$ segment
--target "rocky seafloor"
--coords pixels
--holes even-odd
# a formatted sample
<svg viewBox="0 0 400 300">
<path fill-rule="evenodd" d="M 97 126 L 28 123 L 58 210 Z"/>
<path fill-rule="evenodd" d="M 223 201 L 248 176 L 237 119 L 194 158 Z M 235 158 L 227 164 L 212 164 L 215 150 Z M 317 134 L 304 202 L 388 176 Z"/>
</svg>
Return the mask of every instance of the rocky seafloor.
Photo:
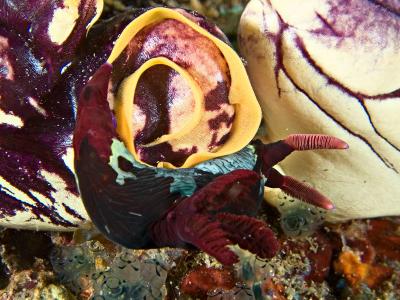
<svg viewBox="0 0 400 300">
<path fill-rule="evenodd" d="M 400 299 L 400 218 L 383 218 L 353 221 L 343 224 L 321 224 L 322 214 L 306 206 L 298 206 L 282 215 L 274 208 L 264 204 L 258 217 L 269 223 L 280 239 L 282 247 L 280 253 L 271 260 L 262 260 L 247 252 L 236 249 L 242 259 L 232 267 L 223 266 L 211 257 L 195 250 L 173 249 L 169 248 L 141 250 L 130 250 L 109 242 L 94 231 L 69 233 L 22 231 L 5 229 L 0 233 L 1 254 L 2 260 L 0 276 L 0 299 L 221 299 Z"/>
<path fill-rule="evenodd" d="M 234 39 L 235 37 L 240 16 L 245 6 L 250 0 L 105 0 L 105 7 L 102 18 L 106 18 L 111 17 L 116 14 L 132 7 L 134 8 L 139 7 L 157 6 L 180 7 L 187 9 L 195 10 L 214 22 L 223 30 L 225 34 Z"/>
<path fill-rule="evenodd" d="M 271 260 L 262 260 L 247 252 L 236 249 L 241 258 L 241 262 L 230 267 L 220 265 L 215 259 L 195 250 L 173 249 L 169 248 L 141 250 L 130 250 L 108 241 L 95 231 L 79 231 L 71 233 L 24 231 L 4 228 L 0 233 L 0 299 L 209 299 L 400 299 L 400 217 L 355 220 L 344 224 L 325 224 L 322 213 L 305 205 L 278 210 L 264 203 L 258 217 L 268 223 L 280 239 L 282 247 L 278 255 Z M 131 7 L 158 5 L 180 6 L 197 10 L 213 20 L 233 39 L 241 12 L 248 1 L 233 0 L 229 1 L 171 0 L 162 1 L 122 0 L 107 0 L 103 19 Z M 283 206 L 292 200 L 282 199 Z"/>
</svg>

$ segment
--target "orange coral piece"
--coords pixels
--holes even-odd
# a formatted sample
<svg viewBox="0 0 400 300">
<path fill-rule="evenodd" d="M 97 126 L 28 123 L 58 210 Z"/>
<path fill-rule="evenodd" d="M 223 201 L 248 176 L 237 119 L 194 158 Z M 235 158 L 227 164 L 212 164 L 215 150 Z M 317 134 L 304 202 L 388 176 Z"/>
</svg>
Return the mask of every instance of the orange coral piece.
<svg viewBox="0 0 400 300">
<path fill-rule="evenodd" d="M 361 262 L 360 258 L 357 254 L 352 251 L 343 251 L 339 256 L 338 260 L 334 263 L 335 271 L 343 274 L 349 284 L 353 287 L 358 287 L 362 283 L 367 284 L 370 288 L 374 288 L 387 279 L 391 276 L 392 272 L 391 268 L 379 265 L 374 265 Z"/>
<path fill-rule="evenodd" d="M 181 291 L 185 294 L 195 297 L 200 297 L 205 296 L 208 292 L 212 290 L 219 289 L 229 290 L 234 288 L 236 280 L 235 280 L 233 272 L 231 269 L 222 269 L 208 268 L 204 266 L 200 266 L 189 272 L 183 279 L 181 283 Z"/>
<path fill-rule="evenodd" d="M 362 262 L 367 264 L 371 264 L 375 261 L 376 257 L 376 253 L 375 249 L 372 244 L 368 239 L 354 238 L 355 239 L 349 238 L 351 239 L 346 240 L 346 244 L 354 251 L 358 251 L 356 252 L 359 253 L 360 258 Z"/>
<path fill-rule="evenodd" d="M 276 300 L 285 300 L 286 298 L 284 295 L 284 286 L 278 282 L 279 283 L 275 283 L 271 278 L 268 278 L 263 284 L 262 288 L 265 295 L 268 295 L 269 298 L 267 299 Z"/>
</svg>

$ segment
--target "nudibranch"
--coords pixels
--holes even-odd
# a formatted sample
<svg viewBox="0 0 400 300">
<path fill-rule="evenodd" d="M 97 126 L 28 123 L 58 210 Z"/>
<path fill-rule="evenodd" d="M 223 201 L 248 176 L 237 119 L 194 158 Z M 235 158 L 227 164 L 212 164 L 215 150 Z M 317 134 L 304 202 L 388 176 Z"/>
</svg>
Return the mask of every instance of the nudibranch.
<svg viewBox="0 0 400 300">
<path fill-rule="evenodd" d="M 178 9 L 153 8 L 128 11 L 112 19 L 94 24 L 103 4 L 97 1 L 67 1 L 60 4 L 37 5 L 44 1 L 35 1 L 40 12 L 33 13 L 34 0 L 3 3 L 1 38 L 1 108 L 7 120 L 1 124 L 0 152 L 3 157 L 1 172 L 1 209 L 3 224 L 8 226 L 45 229 L 73 229 L 90 219 L 102 233 L 115 242 L 130 248 L 173 246 L 196 247 L 214 256 L 224 264 L 232 264 L 239 259 L 228 246 L 236 244 L 264 258 L 273 256 L 279 248 L 278 241 L 266 224 L 255 217 L 266 186 L 281 189 L 290 195 L 327 210 L 334 208 L 329 200 L 311 187 L 279 173 L 273 166 L 295 150 L 330 149 L 346 149 L 348 144 L 339 139 L 324 135 L 292 135 L 271 145 L 253 140 L 261 120 L 261 111 L 240 58 L 230 46 L 222 32 L 199 15 Z"/>
<path fill-rule="evenodd" d="M 400 124 L 398 120 L 400 113 L 400 1 L 337 0 L 327 1 L 271 0 L 251 0 L 243 14 L 239 28 L 239 46 L 241 53 L 246 60 L 249 76 L 263 111 L 267 135 L 265 140 L 270 141 L 287 134 L 317 132 L 335 136 L 345 140 L 350 144 L 350 150 L 340 156 L 333 152 L 317 152 L 297 153 L 280 164 L 283 170 L 309 183 L 332 199 L 337 209 L 326 217 L 332 221 L 400 214 Z"/>
<path fill-rule="evenodd" d="M 82 91 L 78 106 L 78 113 L 74 135 L 75 169 L 82 198 L 91 220 L 102 233 L 115 242 L 130 248 L 163 247 L 167 246 L 196 247 L 217 258 L 221 263 L 230 264 L 237 262 L 239 257 L 227 246 L 235 244 L 254 253 L 263 258 L 273 257 L 280 247 L 272 231 L 265 223 L 254 217 L 264 196 L 264 186 L 281 189 L 288 194 L 311 204 L 328 210 L 333 208 L 332 202 L 311 187 L 288 176 L 281 175 L 273 166 L 295 150 L 326 149 L 347 149 L 347 144 L 339 139 L 323 135 L 294 135 L 272 144 L 265 144 L 257 141 L 235 153 L 202 161 L 190 168 L 168 168 L 151 166 L 136 159 L 137 154 L 131 153 L 119 137 L 117 123 L 125 121 L 125 116 L 116 117 L 110 107 L 110 100 L 116 99 L 111 93 L 113 64 L 107 62 L 99 68 Z M 166 97 L 161 96 L 157 101 L 165 101 Z M 132 122 L 136 117 L 129 113 Z M 135 96 L 129 99 L 134 102 Z"/>
<path fill-rule="evenodd" d="M 154 8 L 143 13 L 126 26 L 116 40 L 108 40 L 113 47 L 106 63 L 101 66 L 82 91 L 79 101 L 74 137 L 75 168 L 82 199 L 91 219 L 99 230 L 112 240 L 130 248 L 142 248 L 154 246 L 194 246 L 212 255 L 225 264 L 235 263 L 238 258 L 227 246 L 235 243 L 264 258 L 273 256 L 278 249 L 278 243 L 271 230 L 262 222 L 254 217 L 263 198 L 264 186 L 282 189 L 289 194 L 326 209 L 333 208 L 329 200 L 310 187 L 281 174 L 271 167 L 295 150 L 328 148 L 345 149 L 347 144 L 336 138 L 317 135 L 295 135 L 274 144 L 265 145 L 260 142 L 249 144 L 257 132 L 261 118 L 261 111 L 251 87 L 241 60 L 217 30 L 211 30 L 185 11 L 162 8 Z"/>
</svg>

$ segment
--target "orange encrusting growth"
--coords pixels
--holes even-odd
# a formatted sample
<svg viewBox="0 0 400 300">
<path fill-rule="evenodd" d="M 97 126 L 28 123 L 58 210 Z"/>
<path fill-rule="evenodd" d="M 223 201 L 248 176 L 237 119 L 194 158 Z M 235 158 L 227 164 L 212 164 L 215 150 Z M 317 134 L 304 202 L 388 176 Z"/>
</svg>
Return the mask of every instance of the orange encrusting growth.
<svg viewBox="0 0 400 300">
<path fill-rule="evenodd" d="M 371 288 L 373 288 L 389 275 L 391 275 L 390 268 L 380 265 L 374 265 L 362 262 L 359 256 L 353 251 L 349 250 L 350 251 L 345 251 L 340 254 L 339 259 L 335 262 L 334 266 L 337 273 L 341 273 L 346 279 L 349 284 L 353 287 L 359 287 L 363 283 L 367 284 Z"/>
</svg>

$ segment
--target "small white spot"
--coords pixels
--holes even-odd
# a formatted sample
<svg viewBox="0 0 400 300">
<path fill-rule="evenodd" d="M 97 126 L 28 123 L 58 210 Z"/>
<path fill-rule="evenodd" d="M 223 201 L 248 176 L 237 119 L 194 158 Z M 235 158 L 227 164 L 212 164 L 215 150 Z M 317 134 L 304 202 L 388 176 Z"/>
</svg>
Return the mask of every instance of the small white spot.
<svg viewBox="0 0 400 300">
<path fill-rule="evenodd" d="M 54 11 L 53 17 L 48 27 L 48 34 L 52 42 L 61 45 L 68 38 L 75 26 L 76 21 L 79 17 L 79 13 L 78 8 L 79 4 L 79 0 L 65 0 L 63 4 L 64 8 L 60 8 Z"/>
<path fill-rule="evenodd" d="M 144 216 L 143 215 L 138 213 L 133 212 L 129 212 L 129 214 L 140 217 Z"/>
<path fill-rule="evenodd" d="M 5 124 L 10 125 L 17 128 L 21 128 L 25 125 L 24 124 L 21 118 L 15 115 L 11 114 L 6 114 L 4 111 L 0 110 L 0 124 Z"/>
<path fill-rule="evenodd" d="M 47 116 L 47 113 L 45 109 L 41 107 L 36 99 L 32 97 L 28 97 L 28 101 L 31 106 L 35 108 L 38 112 L 44 116 Z"/>
<path fill-rule="evenodd" d="M 134 134 L 135 135 L 142 131 L 144 128 L 146 124 L 146 115 L 137 104 L 133 104 L 132 123 L 132 130 Z"/>
<path fill-rule="evenodd" d="M 66 151 L 66 154 L 62 155 L 62 160 L 63 160 L 65 165 L 73 172 L 74 172 L 74 152 L 72 147 L 68 147 Z"/>
<path fill-rule="evenodd" d="M 72 62 L 70 62 L 66 64 L 61 68 L 60 73 L 62 74 L 71 66 Z"/>
<path fill-rule="evenodd" d="M 110 234 L 110 231 L 107 225 L 104 226 L 104 227 L 107 233 Z"/>
<path fill-rule="evenodd" d="M 0 37 L 0 67 L 6 68 L 5 74 L 1 75 L 0 73 L 0 77 L 5 76 L 3 78 L 10 80 L 14 80 L 14 73 L 12 65 L 7 54 L 7 51 L 9 48 L 8 38 L 1 36 Z"/>
</svg>

